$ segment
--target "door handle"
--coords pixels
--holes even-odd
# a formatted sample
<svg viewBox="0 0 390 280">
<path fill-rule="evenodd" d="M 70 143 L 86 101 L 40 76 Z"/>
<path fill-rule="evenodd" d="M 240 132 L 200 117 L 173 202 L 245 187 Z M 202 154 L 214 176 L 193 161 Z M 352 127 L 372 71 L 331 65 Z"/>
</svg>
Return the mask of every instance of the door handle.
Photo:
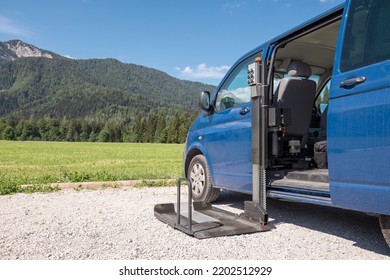
<svg viewBox="0 0 390 280">
<path fill-rule="evenodd" d="M 340 83 L 339 86 L 341 88 L 351 87 L 364 82 L 366 81 L 366 79 L 363 75 L 363 77 L 359 77 L 346 80 Z"/>
<path fill-rule="evenodd" d="M 239 113 L 242 115 L 244 115 L 248 113 L 248 111 L 249 113 L 251 109 L 247 107 L 246 107 L 242 109 L 241 109 Z"/>
</svg>

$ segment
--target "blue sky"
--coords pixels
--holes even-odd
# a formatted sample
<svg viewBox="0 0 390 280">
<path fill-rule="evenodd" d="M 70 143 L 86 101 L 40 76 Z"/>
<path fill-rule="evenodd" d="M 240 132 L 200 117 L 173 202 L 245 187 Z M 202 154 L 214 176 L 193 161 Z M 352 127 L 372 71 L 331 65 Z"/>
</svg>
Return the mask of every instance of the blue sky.
<svg viewBox="0 0 390 280">
<path fill-rule="evenodd" d="M 36 46 L 66 56 L 79 59 L 98 58 L 115 58 L 126 63 L 135 63 L 163 71 L 177 78 L 213 84 L 217 84 L 232 64 L 242 55 L 262 43 L 327 10 L 345 1 L 339 0 L 178 0 L 36 0 L 0 0 L 0 41 L 19 39 Z"/>
</svg>

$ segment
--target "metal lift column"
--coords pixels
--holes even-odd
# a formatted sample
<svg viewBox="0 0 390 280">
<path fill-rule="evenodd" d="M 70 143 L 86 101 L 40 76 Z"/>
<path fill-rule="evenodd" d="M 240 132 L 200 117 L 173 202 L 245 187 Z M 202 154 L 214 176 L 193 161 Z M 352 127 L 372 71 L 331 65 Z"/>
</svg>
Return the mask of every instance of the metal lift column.
<svg viewBox="0 0 390 280">
<path fill-rule="evenodd" d="M 252 201 L 245 201 L 244 213 L 247 218 L 260 222 L 263 225 L 267 225 L 268 221 L 268 215 L 266 207 L 266 175 L 267 161 L 268 115 L 268 104 L 266 78 L 266 63 L 262 61 L 260 57 L 257 57 L 254 62 L 248 66 L 248 84 L 251 88 L 252 112 L 252 194 Z"/>
</svg>

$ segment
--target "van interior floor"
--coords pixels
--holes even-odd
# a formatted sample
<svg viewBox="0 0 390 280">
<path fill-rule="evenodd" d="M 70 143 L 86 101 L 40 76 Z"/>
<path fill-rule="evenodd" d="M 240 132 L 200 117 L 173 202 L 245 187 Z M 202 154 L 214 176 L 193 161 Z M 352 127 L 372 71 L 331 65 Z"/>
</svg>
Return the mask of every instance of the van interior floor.
<svg viewBox="0 0 390 280">
<path fill-rule="evenodd" d="M 291 200 L 295 201 L 326 205 L 331 205 L 329 187 L 329 182 L 328 169 L 309 169 L 307 170 L 286 170 L 283 178 L 269 181 L 267 189 L 267 196 L 274 198 Z"/>
</svg>

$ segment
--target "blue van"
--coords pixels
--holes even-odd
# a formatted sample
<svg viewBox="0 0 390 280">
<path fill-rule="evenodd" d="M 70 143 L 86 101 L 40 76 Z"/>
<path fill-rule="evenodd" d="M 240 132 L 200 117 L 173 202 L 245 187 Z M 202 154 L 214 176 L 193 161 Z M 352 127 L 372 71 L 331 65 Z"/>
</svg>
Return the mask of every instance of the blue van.
<svg viewBox="0 0 390 280">
<path fill-rule="evenodd" d="M 213 93 L 203 92 L 200 99 L 201 112 L 189 129 L 185 148 L 184 163 L 186 177 L 191 181 L 193 200 L 211 202 L 216 200 L 221 189 L 252 194 L 252 188 L 259 178 L 264 181 L 266 197 L 345 208 L 378 215 L 384 237 L 390 246 L 390 32 L 388 25 L 390 16 L 390 1 L 372 0 L 347 0 L 345 3 L 259 46 L 242 57 L 234 64 Z M 259 155 L 252 145 L 257 133 L 260 138 L 260 154 L 264 159 L 259 177 L 254 176 L 254 167 Z M 262 95 L 261 111 L 265 115 L 254 114 L 253 101 L 256 96 L 254 88 L 261 88 Z M 260 84 L 253 83 L 253 64 L 256 60 L 261 62 Z"/>
</svg>

